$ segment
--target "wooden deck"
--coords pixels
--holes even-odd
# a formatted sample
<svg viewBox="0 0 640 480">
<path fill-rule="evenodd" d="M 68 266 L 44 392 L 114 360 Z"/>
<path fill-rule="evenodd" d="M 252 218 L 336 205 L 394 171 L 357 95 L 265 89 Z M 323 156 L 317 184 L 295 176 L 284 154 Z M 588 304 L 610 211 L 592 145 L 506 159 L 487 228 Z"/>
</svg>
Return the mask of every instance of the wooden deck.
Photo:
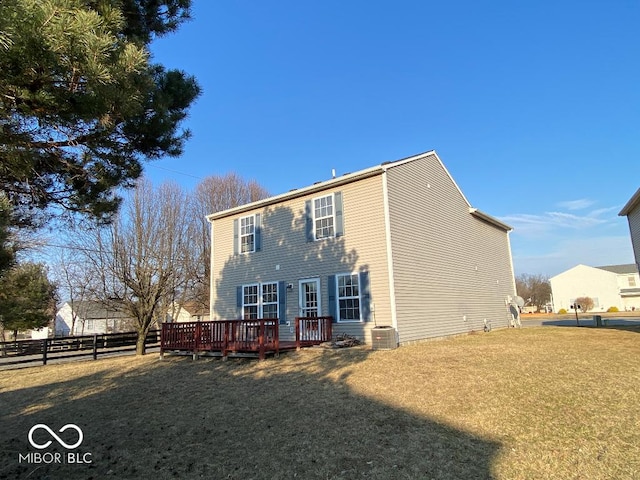
<svg viewBox="0 0 640 480">
<path fill-rule="evenodd" d="M 332 317 L 295 317 L 295 341 L 279 341 L 279 319 L 223 320 L 219 321 L 166 323 L 162 324 L 160 351 L 161 358 L 166 353 L 190 353 L 196 358 L 200 354 L 226 357 L 231 356 L 255 356 L 263 360 L 268 354 L 278 355 L 282 351 L 302 348 L 330 341 L 332 337 Z"/>
</svg>

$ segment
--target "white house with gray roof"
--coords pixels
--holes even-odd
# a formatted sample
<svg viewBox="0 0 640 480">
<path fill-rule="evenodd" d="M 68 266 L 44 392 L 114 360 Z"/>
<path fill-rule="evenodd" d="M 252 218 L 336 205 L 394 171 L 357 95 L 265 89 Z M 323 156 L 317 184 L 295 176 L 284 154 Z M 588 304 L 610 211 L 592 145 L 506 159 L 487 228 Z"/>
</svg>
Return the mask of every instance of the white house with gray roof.
<svg viewBox="0 0 640 480">
<path fill-rule="evenodd" d="M 636 264 L 624 264 L 596 267 L 592 267 L 584 265 L 578 265 L 555 276 L 550 279 L 555 312 L 563 308 L 568 311 L 575 300 L 580 297 L 591 297 L 594 301 L 593 312 L 605 312 L 611 307 L 615 307 L 622 311 L 629 311 L 640 309 L 640 278 Z"/>
<path fill-rule="evenodd" d="M 212 235 L 211 275 L 211 319 L 279 318 L 281 339 L 293 338 L 295 316 L 333 316 L 333 335 L 344 333 L 356 336 L 369 343 L 373 326 L 394 326 L 400 343 L 481 330 L 487 322 L 494 327 L 508 326 L 511 318 L 508 305 L 516 294 L 509 236 L 511 227 L 471 206 L 435 152 L 431 151 L 411 157 L 340 176 L 263 200 L 209 215 Z"/>
</svg>

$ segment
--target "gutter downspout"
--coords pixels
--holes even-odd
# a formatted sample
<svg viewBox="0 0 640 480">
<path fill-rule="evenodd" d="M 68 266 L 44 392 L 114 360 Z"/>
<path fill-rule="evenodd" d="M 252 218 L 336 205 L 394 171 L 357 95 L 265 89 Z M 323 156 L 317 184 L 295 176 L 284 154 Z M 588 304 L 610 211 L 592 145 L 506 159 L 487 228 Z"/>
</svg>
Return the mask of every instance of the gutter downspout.
<svg viewBox="0 0 640 480">
<path fill-rule="evenodd" d="M 393 328 L 396 330 L 396 334 L 399 341 L 399 335 L 397 317 L 397 313 L 394 275 L 392 243 L 391 234 L 389 201 L 388 194 L 387 173 L 387 169 L 385 168 L 382 173 L 383 199 L 384 209 L 385 235 L 388 275 L 388 282 L 390 299 L 391 319 Z"/>
</svg>

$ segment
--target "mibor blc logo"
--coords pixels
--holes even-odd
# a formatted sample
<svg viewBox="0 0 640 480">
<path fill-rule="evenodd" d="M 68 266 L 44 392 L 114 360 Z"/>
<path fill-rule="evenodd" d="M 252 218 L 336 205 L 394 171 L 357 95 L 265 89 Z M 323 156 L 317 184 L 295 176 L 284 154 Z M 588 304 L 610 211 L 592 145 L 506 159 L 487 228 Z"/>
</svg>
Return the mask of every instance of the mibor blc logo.
<svg viewBox="0 0 640 480">
<path fill-rule="evenodd" d="M 29 431 L 27 437 L 30 445 L 34 448 L 40 450 L 46 449 L 54 444 L 54 441 L 63 448 L 67 450 L 73 450 L 80 446 L 84 438 L 83 432 L 80 427 L 74 424 L 67 424 L 60 428 L 57 433 L 45 424 L 35 424 Z M 72 451 L 61 453 L 63 452 L 31 452 L 24 454 L 19 454 L 19 463 L 42 464 L 92 464 L 91 453 L 85 453 Z M 43 434 L 38 433 L 36 440 L 33 435 L 40 430 L 46 432 L 51 439 L 44 441 Z M 66 434 L 62 435 L 58 435 L 68 431 L 76 432 L 72 435 Z"/>
</svg>

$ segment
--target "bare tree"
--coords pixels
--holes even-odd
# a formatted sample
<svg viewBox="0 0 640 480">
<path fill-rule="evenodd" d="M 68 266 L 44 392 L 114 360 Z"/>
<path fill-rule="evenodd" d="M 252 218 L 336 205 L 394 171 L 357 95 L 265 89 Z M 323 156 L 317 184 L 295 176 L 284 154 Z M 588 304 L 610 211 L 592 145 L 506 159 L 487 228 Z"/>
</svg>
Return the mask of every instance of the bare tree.
<svg viewBox="0 0 640 480">
<path fill-rule="evenodd" d="M 108 308 L 121 311 L 131 316 L 138 335 L 136 353 L 145 354 L 145 339 L 152 326 L 160 323 L 166 314 L 167 299 L 175 299 L 189 287 L 189 274 L 187 266 L 190 254 L 189 247 L 192 235 L 188 218 L 188 207 L 187 196 L 181 188 L 173 184 L 164 184 L 156 189 L 146 180 L 141 180 L 127 200 L 114 222 L 106 228 L 88 231 L 83 237 L 81 248 L 100 285 L 100 291 L 96 292 Z"/>
<path fill-rule="evenodd" d="M 84 330 L 85 315 L 83 315 L 85 309 L 84 305 L 87 300 L 96 300 L 91 296 L 96 290 L 96 284 L 93 277 L 94 273 L 93 269 L 86 268 L 86 264 L 82 261 L 83 255 L 76 255 L 72 247 L 65 246 L 57 247 L 57 255 L 54 261 L 55 265 L 55 279 L 59 289 L 62 299 L 69 302 L 71 309 L 71 322 L 69 335 L 75 335 L 77 330 L 76 325 L 79 320 L 82 324 L 81 335 Z"/>
<path fill-rule="evenodd" d="M 518 295 L 525 299 L 527 303 L 534 305 L 541 309 L 550 301 L 551 293 L 551 287 L 548 278 L 542 275 L 521 274 L 516 277 L 516 288 Z"/>
<path fill-rule="evenodd" d="M 594 308 L 594 300 L 590 297 L 586 296 L 582 296 L 584 297 L 579 297 L 575 299 L 574 304 L 578 306 L 576 307 L 581 310 L 582 313 L 585 313 Z"/>
<path fill-rule="evenodd" d="M 205 216 L 221 211 L 263 199 L 270 196 L 268 191 L 253 180 L 247 181 L 234 173 L 229 173 L 223 176 L 210 176 L 201 181 L 197 186 L 193 195 L 191 210 L 191 216 L 194 228 L 194 240 L 190 275 L 194 280 L 191 300 L 195 301 L 201 308 L 209 304 L 210 259 L 211 249 L 210 225 Z"/>
</svg>

